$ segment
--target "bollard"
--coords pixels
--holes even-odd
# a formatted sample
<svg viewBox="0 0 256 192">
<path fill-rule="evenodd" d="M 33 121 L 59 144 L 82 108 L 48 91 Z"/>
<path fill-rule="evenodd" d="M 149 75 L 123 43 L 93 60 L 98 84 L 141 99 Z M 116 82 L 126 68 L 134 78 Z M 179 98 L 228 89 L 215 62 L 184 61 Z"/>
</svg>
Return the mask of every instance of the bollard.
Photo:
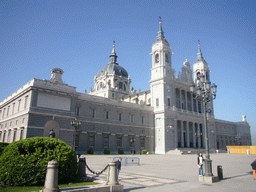
<svg viewBox="0 0 256 192">
<path fill-rule="evenodd" d="M 45 182 L 44 189 L 43 187 L 42 192 L 57 192 L 59 191 L 58 182 L 58 163 L 55 161 L 53 160 L 49 162 L 48 161 L 47 170 Z"/>
<path fill-rule="evenodd" d="M 82 178 L 86 177 L 86 159 L 84 156 L 83 158 L 79 158 L 79 162 L 78 173 L 80 178 Z"/>
<path fill-rule="evenodd" d="M 108 164 L 109 166 L 109 174 L 108 176 L 106 185 L 119 185 L 119 183 L 117 179 L 117 164 L 116 162 L 113 162 Z"/>
<path fill-rule="evenodd" d="M 217 168 L 217 172 L 219 180 L 222 180 L 223 178 L 223 170 L 221 165 L 218 165 Z"/>
</svg>

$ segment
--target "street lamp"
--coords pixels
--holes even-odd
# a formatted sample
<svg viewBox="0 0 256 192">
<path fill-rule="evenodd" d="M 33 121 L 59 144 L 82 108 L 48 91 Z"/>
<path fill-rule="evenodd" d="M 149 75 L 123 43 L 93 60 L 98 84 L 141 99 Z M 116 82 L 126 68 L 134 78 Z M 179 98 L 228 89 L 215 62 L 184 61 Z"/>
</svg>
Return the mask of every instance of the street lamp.
<svg viewBox="0 0 256 192">
<path fill-rule="evenodd" d="M 73 140 L 73 149 L 76 153 L 76 149 L 79 145 L 79 135 L 80 133 L 79 128 L 81 125 L 81 121 L 80 121 L 76 119 L 71 121 L 71 125 L 73 126 L 75 130 L 74 129 Z"/>
<path fill-rule="evenodd" d="M 134 154 L 134 145 L 135 139 L 136 138 L 132 137 L 131 136 L 130 141 L 132 148 L 132 154 Z"/>
<path fill-rule="evenodd" d="M 207 109 L 206 108 L 207 104 L 216 98 L 217 86 L 214 84 L 211 85 L 211 82 L 207 79 L 206 79 L 204 75 L 200 75 L 198 81 L 196 85 L 194 84 L 190 86 L 190 90 L 194 96 L 194 98 L 202 102 L 204 111 L 204 120 L 205 138 L 206 158 L 204 161 L 205 161 L 205 172 L 204 176 L 213 176 L 212 171 L 212 160 L 210 160 L 209 145 L 208 131 L 207 124 L 207 120 L 206 113 L 210 111 L 205 110 Z"/>
</svg>

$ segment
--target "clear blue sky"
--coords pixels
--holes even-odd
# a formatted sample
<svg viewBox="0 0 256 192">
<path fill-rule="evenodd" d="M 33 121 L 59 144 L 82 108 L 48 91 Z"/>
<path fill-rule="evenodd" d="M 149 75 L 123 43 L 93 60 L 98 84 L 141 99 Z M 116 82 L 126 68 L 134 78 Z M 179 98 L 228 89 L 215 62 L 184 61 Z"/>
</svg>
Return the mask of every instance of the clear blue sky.
<svg viewBox="0 0 256 192">
<path fill-rule="evenodd" d="M 0 68 L 0 102 L 33 78 L 44 79 L 50 79 L 50 70 L 57 67 L 64 70 L 63 79 L 67 84 L 77 87 L 77 91 L 82 92 L 87 88 L 88 92 L 93 85 L 94 77 L 100 69 L 109 62 L 109 56 L 111 52 L 114 39 L 118 56 L 118 63 L 127 70 L 132 80 L 132 85 L 135 89 L 150 90 L 149 86 L 151 62 L 151 47 L 157 36 L 159 17 L 162 16 L 164 34 L 170 44 L 173 53 L 172 60 L 172 66 L 176 71 L 180 71 L 183 63 L 187 59 L 192 65 L 195 61 L 197 56 L 197 44 L 200 39 L 203 55 L 208 64 L 211 71 L 211 79 L 218 87 L 217 97 L 214 102 L 216 118 L 233 121 L 241 121 L 242 115 L 246 115 L 251 127 L 252 134 L 256 134 L 256 85 L 256 63 L 256 1 L 252 0 L 180 0 L 150 0 L 130 1 L 119 0 L 113 1 L 97 0 L 69 1 L 65 0 L 57 1 L 25 1 L 5 0 L 0 2 Z"/>
</svg>

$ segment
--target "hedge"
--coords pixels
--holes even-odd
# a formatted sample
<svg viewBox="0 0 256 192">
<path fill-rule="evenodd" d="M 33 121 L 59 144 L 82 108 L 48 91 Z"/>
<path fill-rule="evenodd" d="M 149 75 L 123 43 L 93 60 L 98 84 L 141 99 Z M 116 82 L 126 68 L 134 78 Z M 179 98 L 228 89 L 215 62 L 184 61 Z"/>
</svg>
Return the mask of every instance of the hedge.
<svg viewBox="0 0 256 192">
<path fill-rule="evenodd" d="M 47 165 L 49 161 L 54 160 L 58 162 L 58 169 L 59 183 L 68 183 L 76 179 L 77 167 L 77 162 L 76 155 L 72 148 L 62 141 L 58 139 L 45 137 L 34 137 L 14 142 L 8 145 L 5 149 L 0 159 L 0 182 L 6 185 L 18 184 L 28 180 L 30 178 L 35 176 L 35 174 L 43 170 Z M 27 185 L 38 184 L 43 184 L 45 180 L 46 173 L 46 169 L 31 181 L 27 183 Z"/>
</svg>

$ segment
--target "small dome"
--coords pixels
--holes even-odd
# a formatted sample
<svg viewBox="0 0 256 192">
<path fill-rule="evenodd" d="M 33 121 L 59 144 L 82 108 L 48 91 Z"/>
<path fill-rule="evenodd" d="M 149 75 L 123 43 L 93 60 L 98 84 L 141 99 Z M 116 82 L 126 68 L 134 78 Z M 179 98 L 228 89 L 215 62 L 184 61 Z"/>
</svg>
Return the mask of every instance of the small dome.
<svg viewBox="0 0 256 192">
<path fill-rule="evenodd" d="M 97 78 L 106 74 L 111 74 L 119 76 L 122 76 L 128 78 L 128 74 L 127 72 L 122 66 L 118 65 L 117 60 L 117 56 L 115 52 L 115 44 L 113 45 L 113 49 L 110 56 L 109 55 L 110 59 L 110 63 L 107 63 L 109 64 L 100 69 L 96 76 L 96 78 Z"/>
<path fill-rule="evenodd" d="M 128 74 L 126 70 L 121 66 L 117 64 L 116 64 L 111 63 L 107 65 L 100 69 L 97 74 L 96 77 L 97 78 L 106 74 L 114 74 L 118 76 L 122 76 L 128 78 Z"/>
</svg>

